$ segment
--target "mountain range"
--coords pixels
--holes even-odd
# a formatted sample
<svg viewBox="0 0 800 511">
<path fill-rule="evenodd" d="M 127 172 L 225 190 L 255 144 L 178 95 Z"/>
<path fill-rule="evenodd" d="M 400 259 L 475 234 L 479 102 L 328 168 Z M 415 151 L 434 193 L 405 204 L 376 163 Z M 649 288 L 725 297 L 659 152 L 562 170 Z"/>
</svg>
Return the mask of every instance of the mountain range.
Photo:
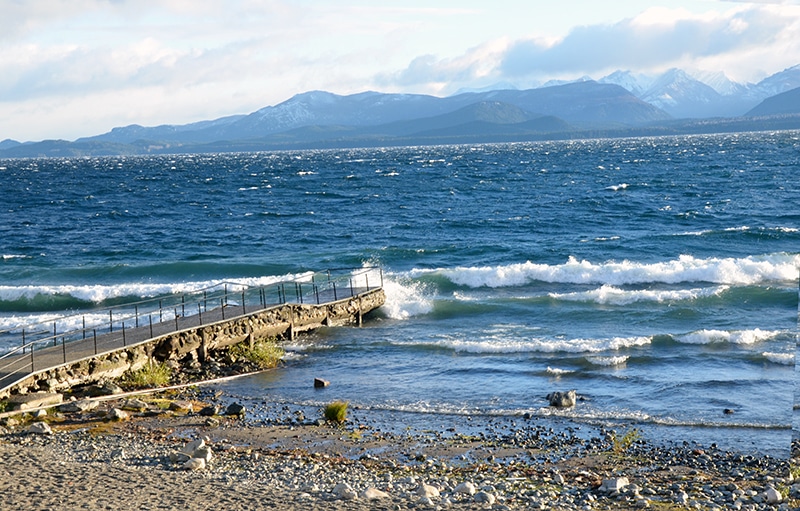
<svg viewBox="0 0 800 511">
<path fill-rule="evenodd" d="M 572 82 L 547 84 L 539 88 L 519 90 L 509 88 L 462 92 L 445 98 L 427 95 L 368 92 L 343 96 L 321 91 L 301 93 L 284 102 L 244 115 L 235 115 L 188 124 L 147 127 L 136 125 L 114 128 L 110 132 L 70 142 L 59 140 L 25 143 L 7 140 L 0 142 L 0 157 L 23 157 L 242 151 L 286 149 L 456 143 L 467 143 L 647 135 L 800 128 L 800 64 L 753 84 L 738 84 L 721 73 L 691 75 L 677 68 L 653 77 L 618 71 L 596 81 L 586 78 Z"/>
</svg>

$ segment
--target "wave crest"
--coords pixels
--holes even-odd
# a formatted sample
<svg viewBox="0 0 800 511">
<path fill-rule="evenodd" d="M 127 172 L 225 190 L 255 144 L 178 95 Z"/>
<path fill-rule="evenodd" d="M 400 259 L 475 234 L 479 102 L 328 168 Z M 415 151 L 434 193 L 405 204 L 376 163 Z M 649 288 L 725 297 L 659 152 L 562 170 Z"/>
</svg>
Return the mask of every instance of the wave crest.
<svg viewBox="0 0 800 511">
<path fill-rule="evenodd" d="M 783 282 L 797 280 L 800 255 L 782 254 L 774 254 L 763 256 L 751 256 L 743 258 L 698 258 L 688 255 L 682 255 L 677 259 L 655 263 L 646 263 L 630 261 L 596 263 L 571 257 L 565 263 L 555 265 L 527 262 L 507 265 L 429 270 L 413 270 L 410 275 L 418 276 L 437 272 L 455 284 L 472 288 L 485 287 L 512 287 L 526 285 L 534 281 L 574 284 L 597 284 L 613 286 L 652 283 L 678 284 L 689 282 L 706 282 L 724 285 L 752 285 L 772 281 Z"/>
</svg>

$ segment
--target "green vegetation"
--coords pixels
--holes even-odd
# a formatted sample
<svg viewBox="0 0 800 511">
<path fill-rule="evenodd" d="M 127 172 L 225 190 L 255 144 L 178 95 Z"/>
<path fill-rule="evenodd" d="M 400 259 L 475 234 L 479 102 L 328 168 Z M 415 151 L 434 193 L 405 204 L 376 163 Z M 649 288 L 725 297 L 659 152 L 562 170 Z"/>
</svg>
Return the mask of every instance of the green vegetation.
<svg viewBox="0 0 800 511">
<path fill-rule="evenodd" d="M 276 367 L 280 362 L 285 353 L 283 349 L 278 345 L 276 338 L 266 338 L 255 340 L 252 347 L 246 342 L 242 342 L 230 348 L 229 353 L 232 358 L 239 359 L 244 359 L 256 365 L 261 369 L 268 369 Z"/>
<path fill-rule="evenodd" d="M 632 445 L 641 439 L 641 435 L 640 431 L 634 428 L 635 429 L 628 430 L 625 434 L 620 437 L 614 433 L 611 438 L 612 444 L 612 449 L 613 453 L 620 455 L 627 451 Z"/>
<path fill-rule="evenodd" d="M 135 388 L 153 388 L 165 386 L 169 383 L 172 375 L 172 370 L 165 362 L 156 363 L 151 360 L 148 364 L 135 371 L 129 371 L 124 374 L 120 380 L 120 384 Z"/>
<path fill-rule="evenodd" d="M 10 402 L 8 401 L 0 401 L 0 413 L 2 413 L 10 410 Z"/>
<path fill-rule="evenodd" d="M 347 409 L 349 403 L 344 401 L 336 401 L 327 405 L 324 409 L 324 416 L 327 421 L 340 424 L 344 423 L 346 419 Z"/>
</svg>

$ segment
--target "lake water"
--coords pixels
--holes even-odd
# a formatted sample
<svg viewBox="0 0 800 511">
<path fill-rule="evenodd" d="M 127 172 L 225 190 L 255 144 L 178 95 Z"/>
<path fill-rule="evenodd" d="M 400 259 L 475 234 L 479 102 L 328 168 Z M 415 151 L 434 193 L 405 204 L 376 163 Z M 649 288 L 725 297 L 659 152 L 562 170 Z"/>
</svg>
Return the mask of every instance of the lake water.
<svg viewBox="0 0 800 511">
<path fill-rule="evenodd" d="M 388 302 L 361 328 L 330 328 L 296 339 L 284 368 L 220 386 L 236 399 L 314 407 L 338 398 L 389 422 L 418 425 L 458 424 L 475 417 L 517 417 L 528 414 L 538 421 L 640 428 L 651 441 L 692 439 L 733 449 L 787 456 L 792 422 L 800 256 L 800 131 L 783 132 L 508 144 L 173 156 L 0 160 L 0 331 L 0 353 L 19 342 L 20 326 L 62 313 L 200 288 L 221 281 L 261 284 L 324 268 L 382 266 Z M 576 389 L 582 399 L 573 410 L 553 410 L 544 398 L 550 391 Z M 321 393 L 309 384 L 317 376 L 333 383 Z"/>
</svg>

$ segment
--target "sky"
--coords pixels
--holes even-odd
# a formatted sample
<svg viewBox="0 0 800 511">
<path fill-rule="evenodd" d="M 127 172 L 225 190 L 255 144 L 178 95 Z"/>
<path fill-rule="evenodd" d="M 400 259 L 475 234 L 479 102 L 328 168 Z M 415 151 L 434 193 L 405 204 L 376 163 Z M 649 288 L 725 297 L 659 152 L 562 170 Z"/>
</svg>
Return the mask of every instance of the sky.
<svg viewBox="0 0 800 511">
<path fill-rule="evenodd" d="M 729 0 L 598 1 L 594 0 L 444 0 L 33 0 L 0 0 L 0 140 L 35 141 L 49 139 L 73 139 L 104 133 L 117 126 L 180 124 L 251 112 L 311 90 L 323 90 L 343 95 L 367 91 L 446 95 L 502 83 L 528 89 L 553 80 L 569 80 L 587 76 L 598 79 L 618 69 L 653 75 L 675 67 L 690 71 L 724 72 L 733 80 L 752 83 L 800 63 L 800 0 L 733 1 Z"/>
</svg>

